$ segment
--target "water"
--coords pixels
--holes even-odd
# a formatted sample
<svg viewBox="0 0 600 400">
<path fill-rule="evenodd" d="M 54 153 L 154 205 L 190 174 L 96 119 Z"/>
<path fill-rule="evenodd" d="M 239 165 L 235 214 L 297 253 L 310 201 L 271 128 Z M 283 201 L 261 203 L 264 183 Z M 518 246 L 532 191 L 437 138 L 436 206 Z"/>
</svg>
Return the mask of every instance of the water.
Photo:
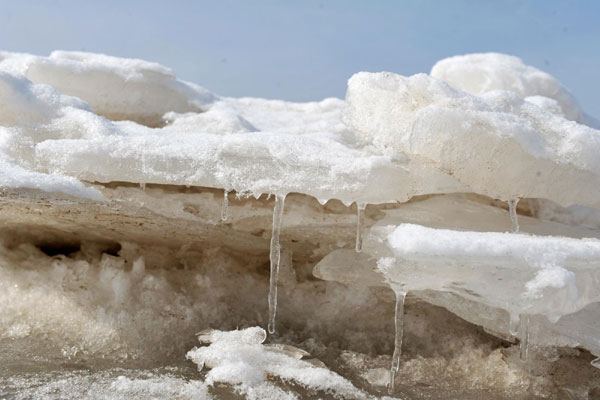
<svg viewBox="0 0 600 400">
<path fill-rule="evenodd" d="M 399 368 L 402 346 L 403 338 L 404 316 L 404 307 L 406 292 L 402 291 L 396 291 L 395 314 L 395 331 L 394 350 L 392 358 L 392 362 L 390 372 L 390 381 L 388 389 L 389 395 L 393 394 L 395 386 L 395 378 Z"/>
<path fill-rule="evenodd" d="M 279 238 L 285 199 L 286 196 L 276 195 L 273 216 L 272 235 L 270 245 L 270 285 L 268 299 L 269 308 L 268 331 L 272 335 L 275 331 L 275 322 L 277 307 L 277 284 L 280 262 L 280 247 Z"/>
</svg>

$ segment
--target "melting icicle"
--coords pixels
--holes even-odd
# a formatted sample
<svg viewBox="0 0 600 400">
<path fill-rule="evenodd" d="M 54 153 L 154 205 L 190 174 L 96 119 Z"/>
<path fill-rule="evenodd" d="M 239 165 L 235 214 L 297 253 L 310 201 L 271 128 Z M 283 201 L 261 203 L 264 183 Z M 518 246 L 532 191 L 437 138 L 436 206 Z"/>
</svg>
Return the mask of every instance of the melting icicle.
<svg viewBox="0 0 600 400">
<path fill-rule="evenodd" d="M 520 358 L 522 361 L 526 361 L 528 356 L 528 351 L 529 329 L 529 315 L 525 314 L 520 314 L 520 326 L 519 330 L 520 342 Z"/>
<path fill-rule="evenodd" d="M 277 307 L 277 284 L 280 261 L 280 245 L 279 240 L 282 217 L 284 206 L 285 196 L 276 195 L 273 216 L 272 235 L 270 245 L 270 285 L 268 299 L 269 310 L 268 331 L 272 335 L 275 331 L 275 322 Z"/>
<path fill-rule="evenodd" d="M 357 219 L 356 234 L 355 251 L 357 252 L 361 252 L 362 250 L 362 240 L 363 242 L 362 233 L 362 223 L 364 215 L 364 211 L 366 207 L 366 204 L 362 203 L 356 203 L 357 209 Z"/>
<path fill-rule="evenodd" d="M 222 221 L 226 221 L 228 218 L 228 196 L 230 191 L 228 190 L 224 190 L 224 198 L 222 206 L 221 219 Z"/>
<path fill-rule="evenodd" d="M 517 205 L 520 199 L 516 198 L 517 199 L 509 200 L 508 203 L 511 222 L 511 232 L 515 233 L 519 231 L 519 227 L 517 213 Z"/>
<path fill-rule="evenodd" d="M 407 293 L 404 291 L 396 291 L 395 316 L 394 323 L 395 321 L 395 333 L 394 350 L 392 358 L 392 362 L 390 372 L 390 380 L 388 389 L 389 395 L 393 394 L 395 385 L 395 378 L 399 368 L 403 338 L 404 316 L 404 308 L 405 298 Z"/>
<path fill-rule="evenodd" d="M 512 314 L 510 314 L 509 319 L 509 331 L 512 336 L 517 336 L 519 328 L 519 319 L 518 315 Z"/>
<path fill-rule="evenodd" d="M 600 357 L 597 358 L 591 361 L 591 365 L 599 369 L 600 369 Z"/>
</svg>

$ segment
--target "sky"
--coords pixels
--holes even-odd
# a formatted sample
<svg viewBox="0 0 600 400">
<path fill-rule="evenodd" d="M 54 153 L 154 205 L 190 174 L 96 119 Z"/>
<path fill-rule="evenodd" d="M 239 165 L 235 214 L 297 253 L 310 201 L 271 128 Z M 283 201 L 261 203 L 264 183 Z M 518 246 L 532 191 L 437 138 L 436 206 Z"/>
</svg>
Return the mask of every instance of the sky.
<svg viewBox="0 0 600 400">
<path fill-rule="evenodd" d="M 436 1 L 274 0 L 152 1 L 104 0 L 100 1 L 0 0 L 0 49 L 46 55 L 53 50 L 82 50 L 155 61 L 170 67 L 180 78 L 197 83 L 220 95 L 276 98 L 295 101 L 319 100 L 331 96 L 344 97 L 348 78 L 357 71 L 389 71 L 405 75 L 429 71 L 436 61 L 449 56 L 477 52 L 501 52 L 516 55 L 529 64 L 551 73 L 572 91 L 588 114 L 600 118 L 600 1 L 440 0 Z"/>
</svg>

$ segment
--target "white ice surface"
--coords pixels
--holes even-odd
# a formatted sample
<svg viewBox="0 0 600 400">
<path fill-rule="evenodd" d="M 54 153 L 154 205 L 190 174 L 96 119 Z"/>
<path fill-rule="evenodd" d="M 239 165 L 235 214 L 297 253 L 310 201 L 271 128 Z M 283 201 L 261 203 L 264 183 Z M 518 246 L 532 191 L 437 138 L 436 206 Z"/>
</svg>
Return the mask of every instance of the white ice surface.
<svg viewBox="0 0 600 400">
<path fill-rule="evenodd" d="M 377 147 L 400 154 L 427 160 L 468 187 L 470 191 L 505 200 L 523 197 L 546 198 L 564 205 L 577 204 L 600 208 L 600 131 L 553 114 L 507 90 L 499 90 L 472 95 L 424 74 L 407 77 L 390 73 L 371 73 L 361 72 L 350 78 L 347 96 L 349 105 L 346 121 Z"/>
</svg>

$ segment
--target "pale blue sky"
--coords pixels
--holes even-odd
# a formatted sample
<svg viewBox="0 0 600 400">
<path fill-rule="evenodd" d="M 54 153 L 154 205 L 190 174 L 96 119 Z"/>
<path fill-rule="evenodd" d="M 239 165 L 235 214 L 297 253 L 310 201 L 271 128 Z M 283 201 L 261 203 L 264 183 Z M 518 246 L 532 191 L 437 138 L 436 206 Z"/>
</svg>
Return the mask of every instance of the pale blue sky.
<svg viewBox="0 0 600 400">
<path fill-rule="evenodd" d="M 355 72 L 388 70 L 406 75 L 429 71 L 435 61 L 448 56 L 473 52 L 495 51 L 513 54 L 559 78 L 572 91 L 589 114 L 600 118 L 600 1 L 487 1 L 483 0 L 395 1 L 301 1 L 297 0 L 245 1 L 138 1 L 116 0 L 90 1 L 14 1 L 0 0 L 0 49 L 45 54 L 54 49 L 83 50 L 156 61 L 171 67 L 181 78 L 198 83 L 219 94 L 233 96 L 255 96 L 293 100 L 313 100 L 331 96 L 344 97 L 347 79 Z"/>
</svg>

